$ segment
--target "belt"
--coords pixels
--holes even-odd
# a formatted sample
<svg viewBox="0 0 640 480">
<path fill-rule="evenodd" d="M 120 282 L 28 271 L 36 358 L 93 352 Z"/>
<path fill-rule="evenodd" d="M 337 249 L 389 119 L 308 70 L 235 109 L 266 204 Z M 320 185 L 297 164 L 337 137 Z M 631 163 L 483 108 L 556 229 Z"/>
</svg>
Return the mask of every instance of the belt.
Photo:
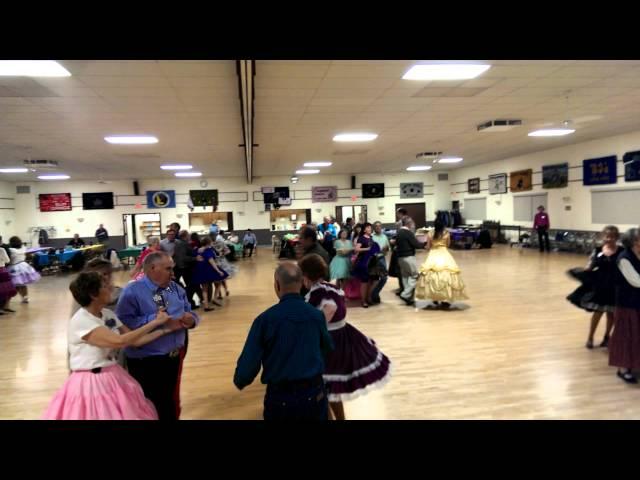
<svg viewBox="0 0 640 480">
<path fill-rule="evenodd" d="M 91 373 L 96 374 L 97 374 L 101 373 L 102 369 L 102 367 L 99 367 L 91 369 Z"/>
<path fill-rule="evenodd" d="M 276 384 L 269 384 L 268 386 L 271 391 L 278 392 L 289 392 L 308 389 L 319 386 L 323 384 L 323 379 L 322 375 L 318 375 L 309 379 L 306 379 L 291 381 L 284 382 Z"/>
</svg>

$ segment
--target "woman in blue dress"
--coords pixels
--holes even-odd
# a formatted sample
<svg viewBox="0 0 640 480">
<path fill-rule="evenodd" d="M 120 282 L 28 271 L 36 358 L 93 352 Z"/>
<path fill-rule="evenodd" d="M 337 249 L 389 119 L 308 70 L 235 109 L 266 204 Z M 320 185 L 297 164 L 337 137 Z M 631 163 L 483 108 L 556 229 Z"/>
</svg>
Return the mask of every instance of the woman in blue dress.
<svg viewBox="0 0 640 480">
<path fill-rule="evenodd" d="M 216 254 L 212 246 L 211 237 L 207 236 L 201 240 L 201 247 L 195 250 L 196 256 L 196 264 L 193 276 L 193 282 L 201 286 L 203 293 L 203 305 L 205 311 L 213 311 L 210 302 L 222 307 L 214 298 L 220 294 L 220 283 L 227 278 L 228 274 L 218 266 L 215 260 Z M 215 291 L 212 299 L 209 298 L 208 287 L 212 282 L 215 286 Z"/>
<path fill-rule="evenodd" d="M 362 234 L 354 241 L 355 245 L 354 251 L 357 255 L 352 275 L 358 279 L 361 283 L 360 292 L 361 290 L 361 300 L 363 308 L 368 308 L 372 289 L 377 280 L 371 278 L 369 274 L 369 260 L 375 255 L 380 252 L 380 248 L 378 244 L 372 240 L 371 236 L 372 230 L 372 224 L 368 222 L 363 225 Z"/>
<path fill-rule="evenodd" d="M 330 264 L 330 277 L 332 280 L 336 280 L 338 288 L 342 289 L 346 280 L 350 277 L 351 265 L 350 259 L 353 248 L 352 242 L 348 238 L 348 232 L 346 229 L 342 229 L 339 233 L 339 239 L 335 241 L 334 246 L 336 250 L 336 255 L 332 260 Z"/>
</svg>

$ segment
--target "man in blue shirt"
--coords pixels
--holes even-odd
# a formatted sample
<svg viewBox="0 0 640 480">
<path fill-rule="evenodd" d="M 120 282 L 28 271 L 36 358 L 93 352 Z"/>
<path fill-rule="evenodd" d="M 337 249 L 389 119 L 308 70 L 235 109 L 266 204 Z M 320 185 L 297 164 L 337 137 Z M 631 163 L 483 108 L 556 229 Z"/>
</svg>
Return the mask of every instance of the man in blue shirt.
<svg viewBox="0 0 640 480">
<path fill-rule="evenodd" d="M 182 363 L 185 353 L 186 329 L 194 328 L 200 321 L 197 315 L 191 312 L 190 304 L 182 287 L 172 281 L 174 262 L 167 253 L 159 251 L 150 254 L 144 259 L 143 266 L 145 277 L 138 281 L 129 283 L 121 293 L 116 309 L 117 317 L 129 328 L 136 329 L 146 324 L 155 318 L 160 310 L 164 310 L 171 318 L 170 322 L 183 327 L 141 347 L 126 347 L 125 352 L 129 373 L 140 383 L 147 398 L 154 403 L 160 420 L 167 419 L 178 420 L 180 413 L 180 405 L 179 392 Z"/>
<path fill-rule="evenodd" d="M 249 257 L 251 257 L 253 253 L 254 248 L 256 247 L 257 241 L 255 234 L 253 233 L 251 229 L 248 229 L 244 236 L 243 241 L 243 258 L 247 257 L 246 256 L 246 251 L 249 250 Z"/>
<path fill-rule="evenodd" d="M 322 245 L 329 255 L 330 260 L 334 257 L 336 253 L 332 243 L 337 239 L 337 234 L 338 232 L 336 226 L 332 222 L 331 216 L 325 216 L 322 224 L 318 225 L 317 229 L 323 236 Z"/>
<path fill-rule="evenodd" d="M 238 362 L 234 377 L 234 383 L 238 389 L 242 389 L 253 382 L 262 367 L 261 383 L 268 384 L 264 401 L 264 420 L 328 420 L 328 403 L 322 375 L 324 371 L 324 354 L 334 348 L 327 329 L 325 317 L 321 312 L 304 301 L 299 293 L 302 285 L 302 272 L 294 262 L 283 262 L 277 267 L 274 278 L 274 289 L 281 302 L 265 311 L 254 320 Z"/>
</svg>

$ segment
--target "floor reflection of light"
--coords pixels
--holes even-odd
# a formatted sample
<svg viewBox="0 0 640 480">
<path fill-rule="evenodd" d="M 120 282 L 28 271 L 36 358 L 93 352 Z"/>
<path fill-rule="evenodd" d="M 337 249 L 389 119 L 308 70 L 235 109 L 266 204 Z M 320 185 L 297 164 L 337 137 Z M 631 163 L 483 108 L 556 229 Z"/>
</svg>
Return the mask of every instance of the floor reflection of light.
<svg viewBox="0 0 640 480">
<path fill-rule="evenodd" d="M 375 391 L 372 391 L 365 395 L 349 401 L 344 402 L 345 408 L 345 414 L 347 419 L 358 420 L 381 419 L 388 419 L 389 417 L 387 411 L 383 390 L 379 390 Z"/>
<path fill-rule="evenodd" d="M 15 376 L 16 379 L 20 379 L 29 378 L 42 375 L 46 375 L 49 369 L 48 352 L 46 347 L 32 348 L 32 353 L 28 359 L 24 368 L 19 363 L 16 365 Z"/>
<path fill-rule="evenodd" d="M 560 371 L 548 372 L 541 371 L 536 377 L 537 393 L 538 397 L 546 402 L 555 406 L 560 403 L 570 402 L 569 390 L 570 382 L 569 378 Z"/>
</svg>

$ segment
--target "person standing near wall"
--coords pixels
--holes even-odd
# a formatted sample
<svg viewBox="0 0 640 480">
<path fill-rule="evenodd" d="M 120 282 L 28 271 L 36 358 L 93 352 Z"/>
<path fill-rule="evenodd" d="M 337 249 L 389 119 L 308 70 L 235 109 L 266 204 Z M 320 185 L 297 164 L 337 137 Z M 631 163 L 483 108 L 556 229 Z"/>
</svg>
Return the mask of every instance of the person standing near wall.
<svg viewBox="0 0 640 480">
<path fill-rule="evenodd" d="M 550 227 L 550 222 L 548 214 L 545 211 L 545 207 L 541 205 L 538 208 L 538 213 L 535 215 L 533 228 L 537 231 L 539 240 L 539 244 L 540 252 L 542 252 L 546 249 L 547 252 L 550 252 L 550 248 L 548 231 Z"/>
<path fill-rule="evenodd" d="M 105 245 L 108 243 L 109 236 L 107 230 L 105 229 L 103 224 L 100 224 L 98 229 L 96 230 L 95 235 L 98 242 L 99 243 Z"/>
</svg>

